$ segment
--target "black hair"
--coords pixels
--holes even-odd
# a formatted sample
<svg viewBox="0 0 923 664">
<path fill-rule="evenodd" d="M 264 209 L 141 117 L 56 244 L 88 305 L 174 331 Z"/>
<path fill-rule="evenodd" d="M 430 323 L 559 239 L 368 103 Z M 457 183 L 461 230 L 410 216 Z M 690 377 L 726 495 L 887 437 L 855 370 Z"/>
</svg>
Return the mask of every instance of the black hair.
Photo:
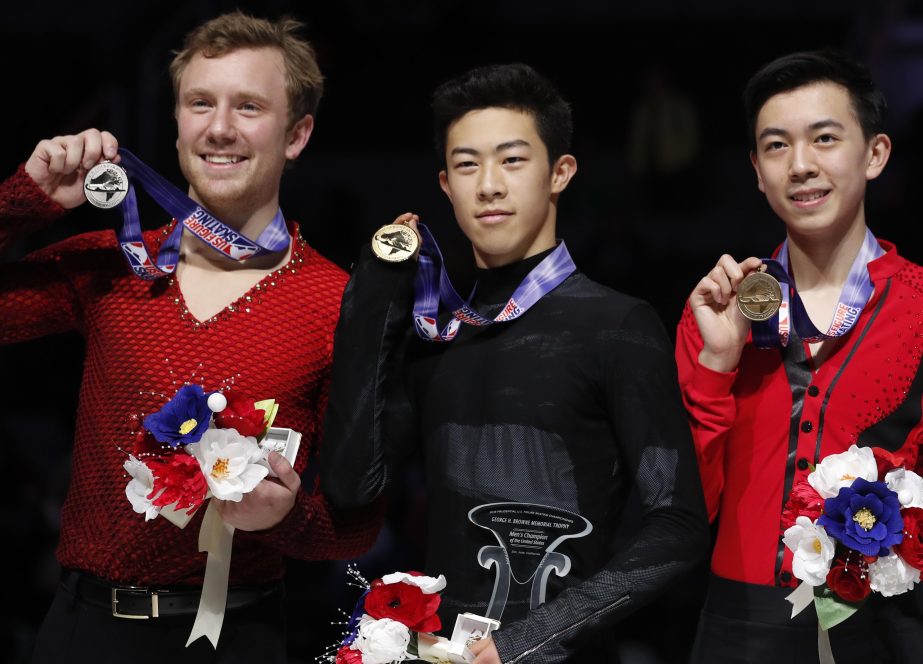
<svg viewBox="0 0 923 664">
<path fill-rule="evenodd" d="M 558 158 L 570 150 L 573 128 L 571 108 L 551 82 L 528 65 L 519 63 L 476 67 L 459 76 L 443 83 L 435 90 L 432 99 L 432 108 L 434 115 L 434 139 L 438 160 L 444 164 L 447 134 L 450 126 L 468 112 L 490 108 L 505 108 L 525 112 L 532 116 L 539 136 L 547 148 L 550 163 L 554 163 Z"/>
<path fill-rule="evenodd" d="M 798 52 L 780 57 L 761 68 L 747 83 L 743 95 L 750 149 L 755 149 L 755 130 L 757 116 L 764 105 L 772 96 L 814 83 L 829 82 L 838 84 L 846 88 L 864 136 L 867 140 L 884 131 L 887 108 L 887 104 L 883 94 L 875 85 L 867 68 L 842 52 L 831 49 Z"/>
</svg>

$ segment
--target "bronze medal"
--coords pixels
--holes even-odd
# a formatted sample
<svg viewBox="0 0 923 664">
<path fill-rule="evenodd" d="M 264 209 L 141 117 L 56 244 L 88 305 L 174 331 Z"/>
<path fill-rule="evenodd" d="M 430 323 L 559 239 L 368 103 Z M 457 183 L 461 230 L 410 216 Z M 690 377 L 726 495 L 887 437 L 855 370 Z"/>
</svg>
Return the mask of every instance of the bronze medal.
<svg viewBox="0 0 923 664">
<path fill-rule="evenodd" d="M 129 182 L 127 172 L 120 166 L 108 161 L 104 161 L 90 169 L 85 176 L 84 191 L 87 200 L 96 207 L 106 209 L 114 207 L 123 201 L 127 194 Z"/>
<path fill-rule="evenodd" d="M 768 320 L 779 310 L 782 300 L 782 291 L 779 282 L 773 277 L 765 272 L 757 271 L 747 275 L 740 284 L 737 291 L 737 305 L 742 314 L 750 320 L 756 322 Z"/>
<path fill-rule="evenodd" d="M 409 226 L 398 224 L 387 224 L 374 233 L 371 243 L 372 250 L 379 259 L 389 262 L 402 262 L 416 256 L 419 250 L 421 242 L 419 235 Z"/>
</svg>

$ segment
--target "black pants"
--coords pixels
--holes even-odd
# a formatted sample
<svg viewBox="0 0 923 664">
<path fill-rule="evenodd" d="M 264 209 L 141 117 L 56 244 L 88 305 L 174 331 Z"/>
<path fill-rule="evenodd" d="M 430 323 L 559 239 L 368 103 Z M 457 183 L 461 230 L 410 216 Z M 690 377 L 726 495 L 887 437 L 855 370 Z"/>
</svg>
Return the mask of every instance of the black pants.
<svg viewBox="0 0 923 664">
<path fill-rule="evenodd" d="M 226 613 L 217 649 L 203 636 L 185 648 L 195 616 L 174 616 L 140 620 L 113 617 L 106 609 L 83 602 L 62 586 L 58 590 L 38 634 L 33 659 L 33 664 L 91 664 L 287 664 L 282 591 L 258 603 Z"/>
<path fill-rule="evenodd" d="M 818 632 L 816 614 L 812 603 L 794 618 L 790 618 L 792 605 L 784 599 L 794 589 L 755 585 L 732 581 L 711 575 L 705 605 L 701 614 L 691 660 L 692 664 L 774 664 L 781 662 L 796 664 L 818 664 Z M 881 637 L 880 626 L 876 624 L 873 611 L 863 608 L 829 631 L 833 656 L 837 664 L 891 664 L 893 660 Z"/>
</svg>

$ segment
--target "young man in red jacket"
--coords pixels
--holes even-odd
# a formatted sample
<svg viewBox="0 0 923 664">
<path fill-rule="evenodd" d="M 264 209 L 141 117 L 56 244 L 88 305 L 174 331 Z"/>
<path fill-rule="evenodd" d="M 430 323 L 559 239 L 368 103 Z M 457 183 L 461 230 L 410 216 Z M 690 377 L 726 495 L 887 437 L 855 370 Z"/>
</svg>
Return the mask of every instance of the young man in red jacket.
<svg viewBox="0 0 923 664">
<path fill-rule="evenodd" d="M 789 54 L 765 66 L 749 82 L 744 93 L 753 163 L 759 188 L 785 225 L 786 239 L 777 257 L 796 285 L 805 316 L 783 303 L 776 323 L 751 323 L 742 311 L 760 319 L 767 314 L 758 294 L 740 290 L 744 278 L 760 269 L 763 260 L 752 256 L 742 261 L 725 254 L 693 290 L 678 328 L 676 352 L 682 390 L 690 417 L 710 518 L 719 520 L 707 600 L 701 617 L 693 662 L 818 662 L 816 613 L 809 608 L 793 619 L 787 597 L 798 583 L 792 572 L 792 554 L 782 542 L 781 513 L 794 483 L 805 479 L 820 460 L 855 445 L 881 447 L 915 460 L 922 426 L 920 403 L 923 387 L 919 338 L 923 331 L 923 270 L 900 256 L 892 244 L 875 238 L 867 227 L 864 202 L 867 182 L 879 176 L 888 161 L 892 143 L 883 130 L 885 101 L 862 66 L 833 51 Z M 829 632 L 836 662 L 881 662 L 903 650 L 920 652 L 922 629 L 910 593 L 875 612 L 865 608 Z M 886 633 L 897 630 L 903 635 L 885 645 Z M 888 613 L 886 630 L 874 623 Z"/>
</svg>

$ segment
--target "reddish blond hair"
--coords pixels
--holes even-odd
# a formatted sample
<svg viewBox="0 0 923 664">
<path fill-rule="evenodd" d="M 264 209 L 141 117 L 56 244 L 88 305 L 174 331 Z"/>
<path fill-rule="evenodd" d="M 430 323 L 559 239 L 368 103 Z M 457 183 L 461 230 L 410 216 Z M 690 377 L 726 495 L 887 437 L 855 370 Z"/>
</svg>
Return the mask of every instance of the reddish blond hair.
<svg viewBox="0 0 923 664">
<path fill-rule="evenodd" d="M 314 49 L 307 41 L 298 35 L 298 31 L 304 27 L 303 23 L 290 17 L 282 17 L 276 21 L 253 17 L 238 10 L 211 19 L 188 33 L 181 50 L 177 51 L 169 67 L 175 97 L 178 101 L 180 80 L 191 59 L 198 53 L 207 58 L 218 57 L 240 49 L 251 48 L 277 48 L 282 55 L 286 74 L 286 88 L 289 104 L 289 125 L 291 126 L 306 114 L 315 115 L 323 92 L 323 77 L 318 66 Z"/>
</svg>

